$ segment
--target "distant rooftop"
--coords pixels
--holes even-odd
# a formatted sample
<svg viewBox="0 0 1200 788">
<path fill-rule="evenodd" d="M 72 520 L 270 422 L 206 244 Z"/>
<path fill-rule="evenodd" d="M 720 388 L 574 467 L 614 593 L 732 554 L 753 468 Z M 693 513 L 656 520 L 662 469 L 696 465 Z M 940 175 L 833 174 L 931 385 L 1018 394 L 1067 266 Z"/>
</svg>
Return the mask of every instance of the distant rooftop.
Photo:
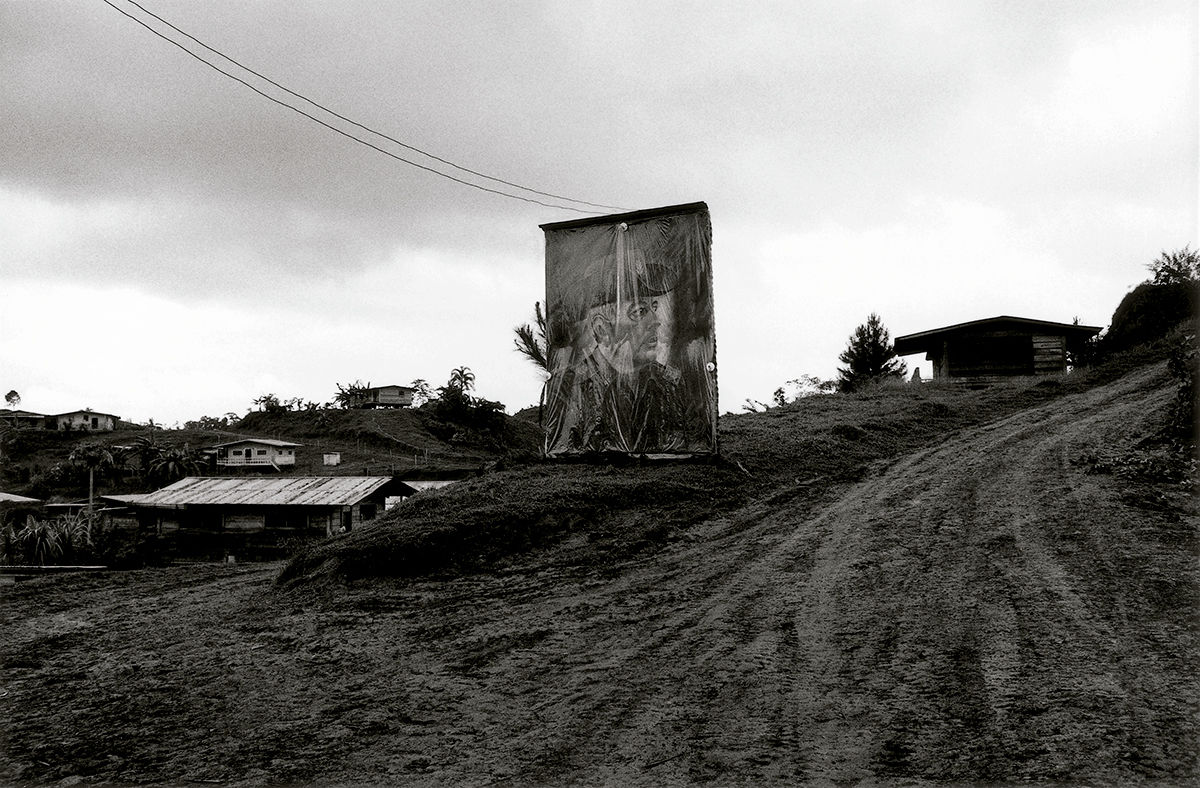
<svg viewBox="0 0 1200 788">
<path fill-rule="evenodd" d="M 282 448 L 287 447 L 298 447 L 304 444 L 272 439 L 258 438 L 248 437 L 213 445 L 208 448 L 219 448 L 237 445 L 245 443 L 253 443 Z"/>
<path fill-rule="evenodd" d="M 168 507 L 191 505 L 254 505 L 303 506 L 308 505 L 327 506 L 352 505 L 359 502 L 388 485 L 395 487 L 399 491 L 412 491 L 407 485 L 388 476 L 338 476 L 334 477 L 189 477 L 157 491 L 137 497 L 130 496 L 126 502 L 145 506 Z"/>
</svg>

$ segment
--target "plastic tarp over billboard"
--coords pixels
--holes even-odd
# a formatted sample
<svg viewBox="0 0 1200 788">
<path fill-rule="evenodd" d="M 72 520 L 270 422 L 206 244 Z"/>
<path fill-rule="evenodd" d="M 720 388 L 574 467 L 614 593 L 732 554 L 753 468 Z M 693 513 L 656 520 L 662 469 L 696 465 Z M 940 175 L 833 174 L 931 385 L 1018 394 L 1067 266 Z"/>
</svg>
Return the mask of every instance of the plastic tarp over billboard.
<svg viewBox="0 0 1200 788">
<path fill-rule="evenodd" d="M 547 329 L 550 371 L 543 414 L 546 455 L 554 457 L 612 451 L 640 455 L 685 455 L 717 453 L 717 404 L 710 216 L 704 202 L 545 225 Z"/>
</svg>

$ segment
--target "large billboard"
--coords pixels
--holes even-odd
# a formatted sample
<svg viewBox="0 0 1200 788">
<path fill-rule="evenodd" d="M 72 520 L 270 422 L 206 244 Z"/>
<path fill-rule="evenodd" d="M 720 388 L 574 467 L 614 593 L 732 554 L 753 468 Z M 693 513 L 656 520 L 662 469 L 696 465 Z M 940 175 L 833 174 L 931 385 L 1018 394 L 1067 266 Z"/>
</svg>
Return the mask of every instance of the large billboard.
<svg viewBox="0 0 1200 788">
<path fill-rule="evenodd" d="M 544 225 L 546 249 L 546 314 L 550 372 L 543 411 L 546 455 L 554 457 L 614 452 L 651 456 L 717 453 L 717 394 L 711 252 L 711 220 L 704 202 Z"/>
</svg>

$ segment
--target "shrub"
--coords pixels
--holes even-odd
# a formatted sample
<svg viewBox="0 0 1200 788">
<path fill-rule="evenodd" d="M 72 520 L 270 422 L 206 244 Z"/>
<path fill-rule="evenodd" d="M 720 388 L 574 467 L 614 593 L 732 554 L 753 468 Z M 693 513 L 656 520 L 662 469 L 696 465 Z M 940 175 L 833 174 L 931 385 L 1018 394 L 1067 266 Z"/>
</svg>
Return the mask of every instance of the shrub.
<svg viewBox="0 0 1200 788">
<path fill-rule="evenodd" d="M 1122 299 L 1113 315 L 1111 325 L 1103 340 L 1104 352 L 1112 353 L 1163 338 L 1180 323 L 1196 316 L 1199 291 L 1196 282 L 1175 282 L 1160 284 L 1146 282 L 1139 285 Z"/>
<path fill-rule="evenodd" d="M 1196 438 L 1197 380 L 1200 375 L 1200 354 L 1197 347 L 1197 336 L 1195 331 L 1185 333 L 1181 340 L 1174 345 L 1168 358 L 1168 369 L 1178 381 L 1176 395 L 1168 410 L 1167 432 L 1170 439 L 1182 444 L 1194 446 Z"/>
</svg>

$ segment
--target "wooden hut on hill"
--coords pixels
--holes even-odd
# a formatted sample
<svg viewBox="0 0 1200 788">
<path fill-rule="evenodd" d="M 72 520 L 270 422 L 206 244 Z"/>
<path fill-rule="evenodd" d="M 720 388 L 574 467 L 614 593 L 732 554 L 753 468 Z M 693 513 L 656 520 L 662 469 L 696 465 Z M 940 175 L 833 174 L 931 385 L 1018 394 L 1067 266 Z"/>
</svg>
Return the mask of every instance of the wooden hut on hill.
<svg viewBox="0 0 1200 788">
<path fill-rule="evenodd" d="M 933 379 L 968 384 L 986 384 L 1012 377 L 1054 375 L 1067 370 L 1067 352 L 1099 333 L 1101 327 L 1069 324 L 1008 316 L 998 316 L 900 336 L 894 340 L 895 353 L 900 356 L 922 353 L 933 363 Z"/>
<path fill-rule="evenodd" d="M 371 409 L 376 408 L 406 408 L 412 406 L 416 390 L 411 387 L 396 385 L 385 385 L 387 386 L 369 387 L 354 391 L 351 395 L 349 406 L 353 408 Z"/>
</svg>

